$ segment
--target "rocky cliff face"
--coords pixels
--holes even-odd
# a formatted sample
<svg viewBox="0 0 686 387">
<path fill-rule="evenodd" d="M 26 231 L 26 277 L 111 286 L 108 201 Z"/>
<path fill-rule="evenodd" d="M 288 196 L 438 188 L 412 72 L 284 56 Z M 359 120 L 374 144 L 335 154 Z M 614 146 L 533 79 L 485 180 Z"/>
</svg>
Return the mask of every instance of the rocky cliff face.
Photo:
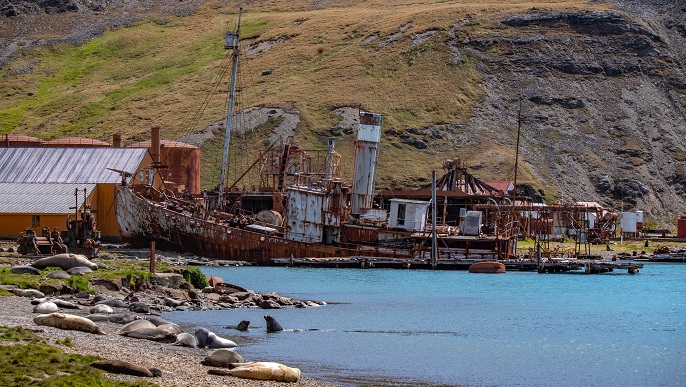
<svg viewBox="0 0 686 387">
<path fill-rule="evenodd" d="M 465 130 L 469 133 L 463 145 L 467 147 L 483 141 L 491 141 L 509 146 L 515 143 L 516 131 L 503 129 L 517 126 L 517 115 L 521 111 L 521 132 L 520 165 L 551 190 L 563 192 L 564 201 L 595 201 L 618 208 L 623 201 L 626 209 L 642 209 L 655 219 L 666 221 L 675 213 L 686 213 L 686 108 L 686 86 L 683 69 L 684 13 L 665 13 L 661 18 L 648 11 L 636 13 L 638 17 L 650 15 L 650 19 L 638 19 L 622 11 L 552 12 L 535 10 L 499 20 L 482 33 L 464 33 L 465 27 L 457 27 L 452 32 L 454 38 L 449 42 L 458 60 L 475 60 L 483 75 L 482 87 L 486 92 L 486 100 L 477 106 Z M 631 11 L 636 4 L 628 1 L 625 11 Z M 483 128 L 493 128 L 491 132 L 484 133 Z M 681 20 L 674 19 L 673 15 L 681 15 Z"/>
</svg>

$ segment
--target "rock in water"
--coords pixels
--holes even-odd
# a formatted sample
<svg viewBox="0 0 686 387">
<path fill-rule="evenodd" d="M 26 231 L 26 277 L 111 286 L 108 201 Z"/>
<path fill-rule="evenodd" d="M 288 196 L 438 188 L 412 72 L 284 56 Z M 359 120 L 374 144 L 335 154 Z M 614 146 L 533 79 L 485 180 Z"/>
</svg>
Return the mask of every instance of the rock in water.
<svg viewBox="0 0 686 387">
<path fill-rule="evenodd" d="M 83 255 L 65 253 L 39 259 L 30 265 L 39 269 L 43 269 L 47 267 L 58 267 L 65 271 L 75 267 L 84 266 L 89 268 L 92 270 L 97 270 L 97 264 L 91 262 Z"/>
<path fill-rule="evenodd" d="M 107 334 L 92 321 L 83 317 L 74 315 L 59 313 L 51 313 L 49 314 L 42 314 L 34 317 L 34 323 L 41 325 L 56 327 L 56 328 L 68 330 L 77 330 L 97 334 Z"/>
</svg>

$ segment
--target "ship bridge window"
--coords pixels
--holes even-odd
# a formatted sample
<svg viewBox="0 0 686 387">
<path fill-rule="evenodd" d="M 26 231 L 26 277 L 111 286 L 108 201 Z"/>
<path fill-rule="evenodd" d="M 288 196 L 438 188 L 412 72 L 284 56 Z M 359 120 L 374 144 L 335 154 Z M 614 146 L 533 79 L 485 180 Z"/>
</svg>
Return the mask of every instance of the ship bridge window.
<svg viewBox="0 0 686 387">
<path fill-rule="evenodd" d="M 397 224 L 400 225 L 405 225 L 406 209 L 406 204 L 398 204 L 397 220 Z"/>
</svg>

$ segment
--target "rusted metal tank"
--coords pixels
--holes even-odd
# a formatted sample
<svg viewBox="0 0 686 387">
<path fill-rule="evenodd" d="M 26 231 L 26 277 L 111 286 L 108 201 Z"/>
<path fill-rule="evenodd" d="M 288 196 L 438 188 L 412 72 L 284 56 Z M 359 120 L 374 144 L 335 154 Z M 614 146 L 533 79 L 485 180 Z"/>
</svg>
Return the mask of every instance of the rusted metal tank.
<svg viewBox="0 0 686 387">
<path fill-rule="evenodd" d="M 94 139 L 79 137 L 68 137 L 48 141 L 44 141 L 41 146 L 46 147 L 76 147 L 80 148 L 87 147 L 112 147 L 109 143 Z"/>
<path fill-rule="evenodd" d="M 200 192 L 200 149 L 192 145 L 176 141 L 164 140 L 160 140 L 160 161 L 164 164 L 168 166 L 168 170 L 162 172 L 166 181 L 174 183 L 181 187 L 187 188 L 192 193 L 196 194 Z M 151 148 L 151 141 L 143 141 L 129 145 L 133 148 Z"/>
<path fill-rule="evenodd" d="M 5 134 L 0 136 L 0 147 L 38 147 L 42 145 L 42 140 L 38 138 L 29 136 L 12 134 Z"/>
</svg>

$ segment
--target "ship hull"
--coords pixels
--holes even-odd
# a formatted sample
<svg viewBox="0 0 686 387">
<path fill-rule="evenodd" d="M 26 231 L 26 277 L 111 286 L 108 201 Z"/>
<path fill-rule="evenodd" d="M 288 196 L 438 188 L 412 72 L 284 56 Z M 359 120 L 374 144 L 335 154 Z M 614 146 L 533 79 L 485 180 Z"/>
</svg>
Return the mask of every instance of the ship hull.
<svg viewBox="0 0 686 387">
<path fill-rule="evenodd" d="M 396 258 L 410 258 L 414 255 L 410 249 L 389 249 L 377 246 L 358 244 L 346 246 L 302 242 L 289 240 L 282 237 L 248 230 L 209 220 L 206 220 L 170 210 L 162 203 L 145 198 L 127 186 L 116 187 L 115 203 L 116 217 L 123 241 L 133 247 L 146 248 L 154 240 L 158 248 L 220 259 L 256 262 L 261 265 L 272 265 L 272 258 L 315 258 L 361 256 Z"/>
</svg>

